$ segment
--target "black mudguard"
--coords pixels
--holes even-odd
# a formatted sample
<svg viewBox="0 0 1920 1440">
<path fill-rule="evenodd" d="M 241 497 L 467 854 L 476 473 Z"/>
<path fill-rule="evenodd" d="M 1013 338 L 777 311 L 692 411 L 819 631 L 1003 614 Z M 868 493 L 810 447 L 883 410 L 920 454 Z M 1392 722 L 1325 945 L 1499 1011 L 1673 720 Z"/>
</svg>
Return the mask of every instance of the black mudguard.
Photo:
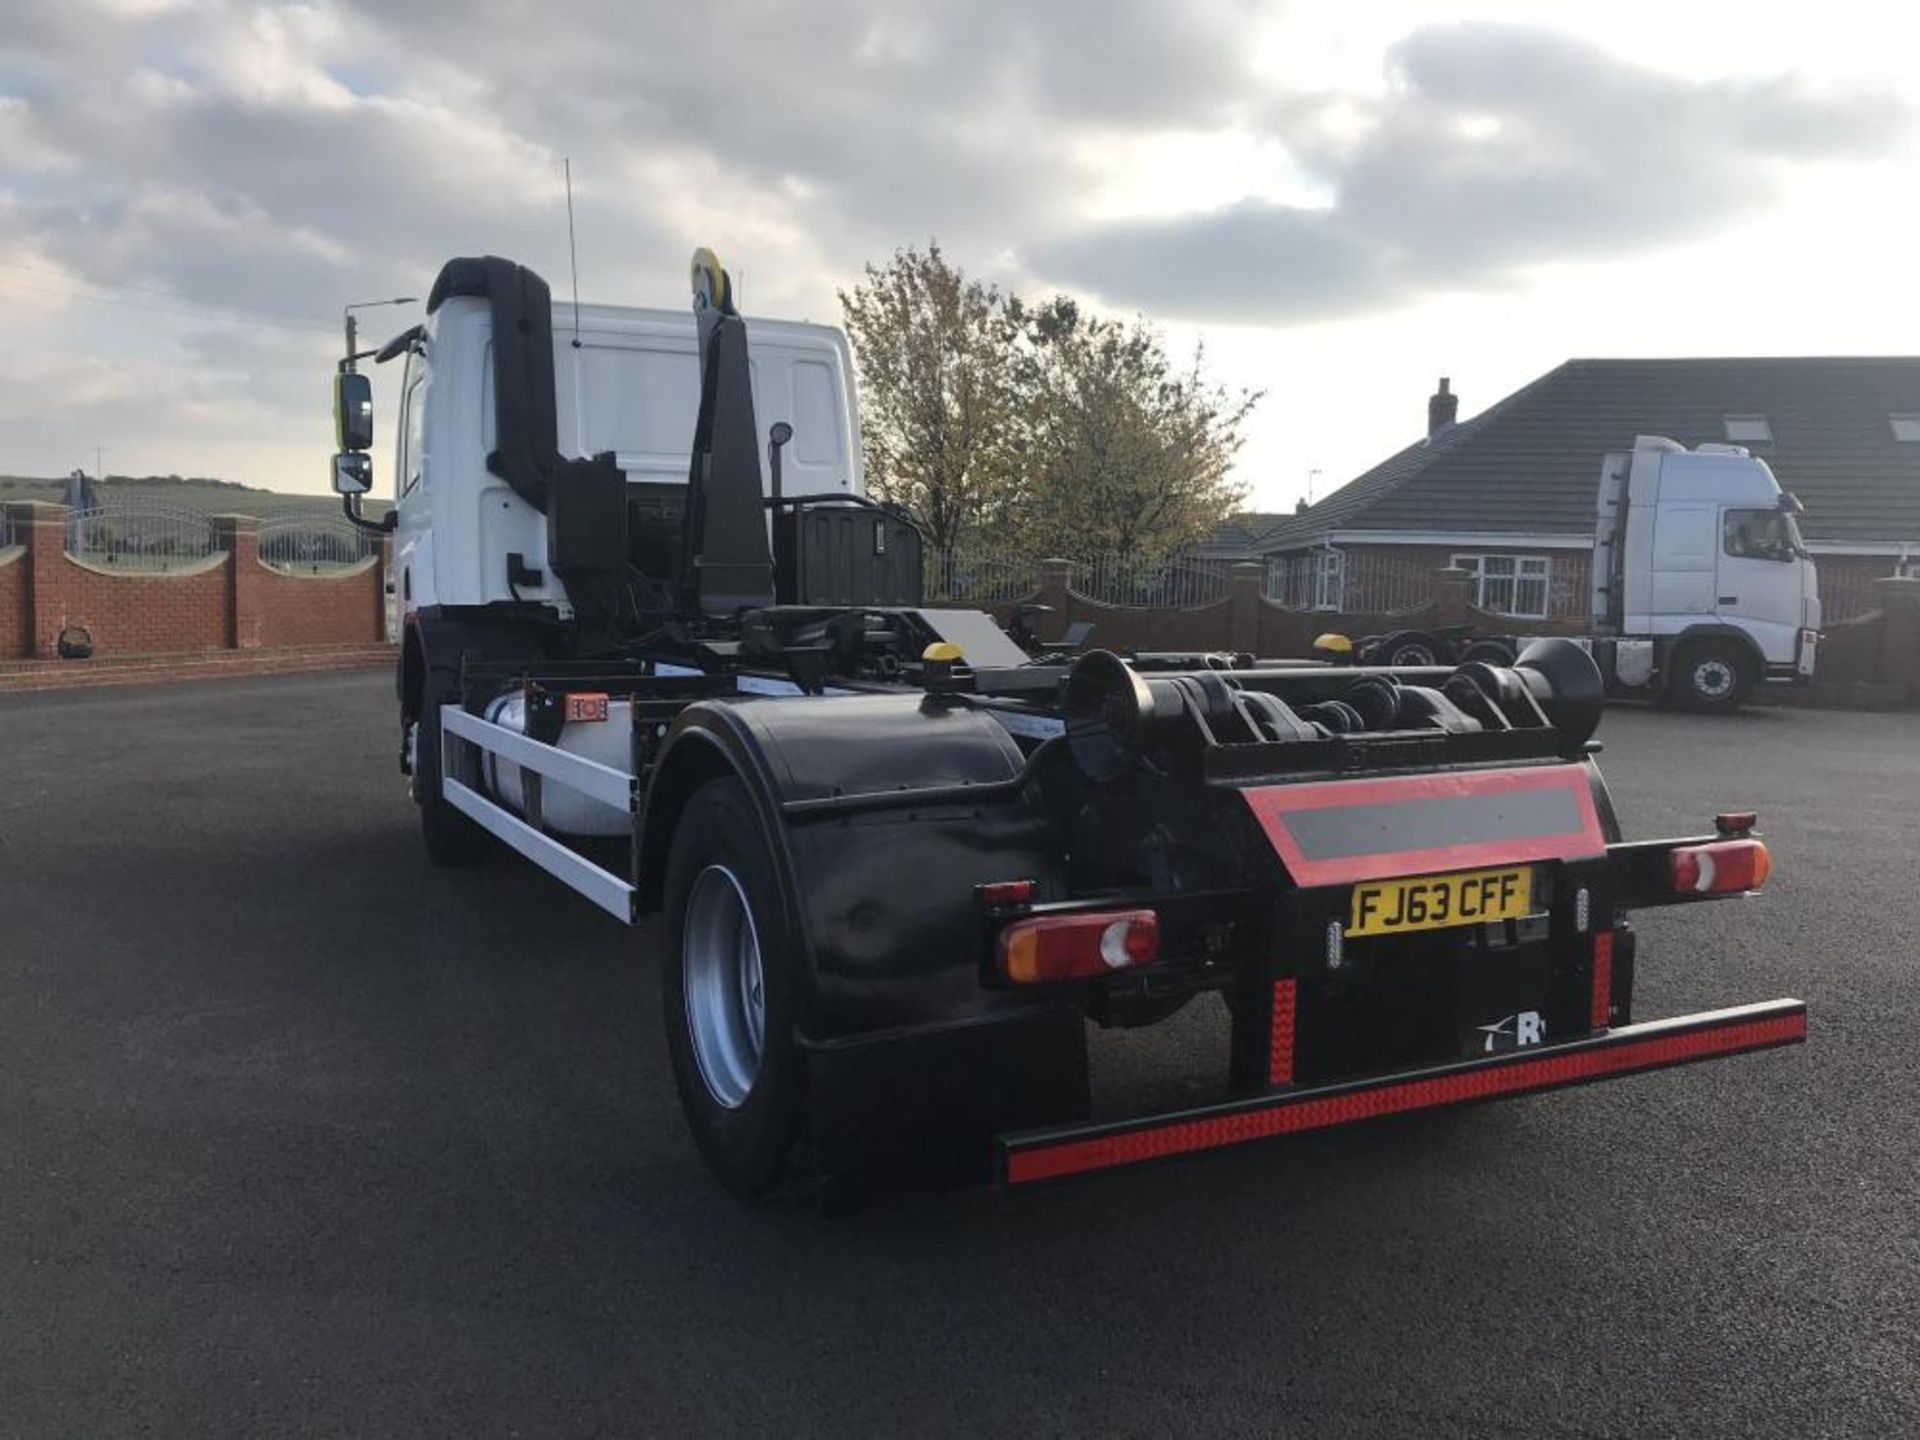
<svg viewBox="0 0 1920 1440">
<path fill-rule="evenodd" d="M 801 1046 L 808 1052 L 812 1150 L 820 1170 L 841 1179 L 902 1170 L 948 1176 L 985 1171 L 995 1129 L 1087 1113 L 1084 1020 L 1076 1004 L 984 984 L 985 929 L 973 892 L 976 884 L 1030 877 L 1051 884 L 1045 821 L 1034 797 L 1008 790 L 1025 757 L 999 724 L 968 706 L 910 694 L 702 701 L 683 710 L 666 743 L 640 819 L 642 877 L 659 881 L 677 812 L 699 780 L 730 772 L 743 778 L 753 794 L 783 887 L 788 923 L 802 941 Z M 983 786 L 983 800 L 800 819 L 787 810 L 792 802 L 965 784 Z"/>
</svg>

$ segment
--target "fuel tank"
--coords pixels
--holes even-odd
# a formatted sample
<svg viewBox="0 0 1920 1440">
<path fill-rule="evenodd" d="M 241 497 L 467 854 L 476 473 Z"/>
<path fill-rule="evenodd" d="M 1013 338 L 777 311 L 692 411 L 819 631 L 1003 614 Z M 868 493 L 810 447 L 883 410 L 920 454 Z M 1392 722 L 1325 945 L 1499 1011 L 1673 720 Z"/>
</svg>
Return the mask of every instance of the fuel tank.
<svg viewBox="0 0 1920 1440">
<path fill-rule="evenodd" d="M 613 837 L 631 834 L 632 818 L 628 812 L 608 806 L 556 781 L 541 778 L 538 822 L 554 833 L 579 837 Z M 610 697 L 605 721 L 567 723 L 554 745 L 561 750 L 625 772 L 631 768 L 632 720 L 630 700 Z M 528 815 L 526 774 L 520 766 L 489 753 L 484 756 L 482 782 L 490 796 L 523 818 L 535 819 Z M 501 695 L 490 701 L 482 714 L 488 721 L 514 733 L 526 733 L 526 706 L 524 693 L 516 690 Z"/>
</svg>

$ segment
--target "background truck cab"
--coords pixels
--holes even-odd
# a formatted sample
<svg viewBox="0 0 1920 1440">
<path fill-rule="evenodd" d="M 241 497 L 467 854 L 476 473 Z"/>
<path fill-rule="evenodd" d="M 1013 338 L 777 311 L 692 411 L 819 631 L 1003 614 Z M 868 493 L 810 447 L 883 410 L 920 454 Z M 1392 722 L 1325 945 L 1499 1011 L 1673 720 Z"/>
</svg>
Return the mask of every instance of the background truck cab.
<svg viewBox="0 0 1920 1440">
<path fill-rule="evenodd" d="M 1593 656 L 1612 694 L 1647 697 L 1699 711 L 1732 711 L 1763 682 L 1805 682 L 1814 671 L 1821 616 L 1816 570 L 1796 525 L 1800 502 L 1783 490 L 1767 464 L 1738 445 L 1704 444 L 1692 450 L 1663 436 L 1638 436 L 1633 450 L 1603 457 L 1597 495 L 1589 629 L 1576 639 Z M 1480 660 L 1509 665 L 1532 636 L 1490 634 L 1468 625 L 1363 637 L 1356 650 L 1368 662 L 1399 665 Z"/>
<path fill-rule="evenodd" d="M 1723 698 L 1736 703 L 1756 681 L 1811 675 L 1820 621 L 1816 571 L 1794 520 L 1799 503 L 1783 491 L 1767 464 L 1737 445 L 1707 444 L 1690 451 L 1669 439 L 1640 436 L 1632 453 L 1610 455 L 1603 466 L 1599 490 L 1594 575 L 1594 619 L 1615 635 L 1615 669 L 1622 684 L 1642 683 L 1664 671 L 1670 682 L 1693 686 L 1703 700 Z M 1689 651 L 1702 674 L 1689 673 Z"/>
</svg>

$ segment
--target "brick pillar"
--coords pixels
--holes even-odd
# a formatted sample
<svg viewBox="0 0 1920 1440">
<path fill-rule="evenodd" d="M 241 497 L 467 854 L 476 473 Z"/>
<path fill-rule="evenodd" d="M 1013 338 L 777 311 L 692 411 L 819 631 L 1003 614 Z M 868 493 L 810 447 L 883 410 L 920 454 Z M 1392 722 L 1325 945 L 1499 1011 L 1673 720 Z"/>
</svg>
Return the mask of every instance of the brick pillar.
<svg viewBox="0 0 1920 1440">
<path fill-rule="evenodd" d="M 256 648 L 262 643 L 262 605 L 265 576 L 258 562 L 258 517 L 246 515 L 217 515 L 210 518 L 219 546 L 228 553 L 228 575 L 227 646 L 238 649 Z"/>
<path fill-rule="evenodd" d="M 9 502 L 7 510 L 16 537 L 28 550 L 23 562 L 27 567 L 24 600 L 30 655 L 41 658 L 56 657 L 58 632 L 68 619 L 68 600 L 65 592 L 66 564 L 64 556 L 65 534 L 69 511 L 65 505 L 38 501 Z"/>
<path fill-rule="evenodd" d="M 1257 655 L 1259 648 L 1259 629 L 1261 594 L 1264 566 L 1258 562 L 1240 561 L 1230 567 L 1228 579 L 1228 596 L 1230 603 L 1229 650 Z"/>
<path fill-rule="evenodd" d="M 1435 571 L 1436 626 L 1464 624 L 1468 622 L 1473 590 L 1473 576 L 1465 570 L 1447 567 Z"/>
<path fill-rule="evenodd" d="M 1909 702 L 1920 698 L 1920 579 L 1884 577 L 1873 581 L 1876 604 L 1883 614 L 1879 678 L 1882 683 L 1900 686 Z"/>
<path fill-rule="evenodd" d="M 1069 588 L 1075 567 L 1072 561 L 1057 557 L 1040 560 L 1038 570 L 1038 601 L 1054 610 L 1054 620 L 1040 622 L 1057 640 L 1071 620 Z"/>
</svg>

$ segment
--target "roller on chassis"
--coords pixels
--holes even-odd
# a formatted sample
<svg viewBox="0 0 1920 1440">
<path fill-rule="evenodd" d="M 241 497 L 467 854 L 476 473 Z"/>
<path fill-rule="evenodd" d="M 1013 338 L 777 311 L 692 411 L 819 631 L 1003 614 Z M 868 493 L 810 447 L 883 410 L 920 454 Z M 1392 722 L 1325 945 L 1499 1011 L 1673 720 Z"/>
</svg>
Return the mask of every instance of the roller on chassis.
<svg viewBox="0 0 1920 1440">
<path fill-rule="evenodd" d="M 834 332 L 741 319 L 719 262 L 699 252 L 691 320 L 585 306 L 578 337 L 554 335 L 545 283 L 503 259 L 451 261 L 434 287 L 428 321 L 381 352 L 407 358 L 398 533 L 405 638 L 398 680 L 402 753 L 434 862 L 469 865 L 510 847 L 624 922 L 658 913 L 663 1023 L 684 1112 L 701 1156 L 729 1191 L 755 1197 L 800 1174 L 835 1196 L 896 1175 L 1029 1183 L 1381 1115 L 1614 1077 L 1801 1040 L 1806 1011 L 1795 999 L 1649 1022 L 1633 1015 L 1637 910 L 1742 897 L 1762 887 L 1770 861 L 1751 814 L 1726 813 L 1694 837 L 1624 841 L 1596 761 L 1602 678 L 1580 646 L 1543 640 L 1502 663 L 1280 666 L 1176 656 L 1030 655 L 985 615 L 924 604 L 919 530 L 861 492 L 850 364 Z M 1087 1029 L 1147 1027 L 1216 994 L 1230 1011 L 1215 1102 L 1180 1114 L 1091 1120 Z M 653 474 L 654 420 L 684 391 L 692 454 L 683 479 Z M 802 494 L 784 488 L 787 460 L 811 468 Z M 367 467 L 343 463 L 349 514 Z"/>
</svg>

